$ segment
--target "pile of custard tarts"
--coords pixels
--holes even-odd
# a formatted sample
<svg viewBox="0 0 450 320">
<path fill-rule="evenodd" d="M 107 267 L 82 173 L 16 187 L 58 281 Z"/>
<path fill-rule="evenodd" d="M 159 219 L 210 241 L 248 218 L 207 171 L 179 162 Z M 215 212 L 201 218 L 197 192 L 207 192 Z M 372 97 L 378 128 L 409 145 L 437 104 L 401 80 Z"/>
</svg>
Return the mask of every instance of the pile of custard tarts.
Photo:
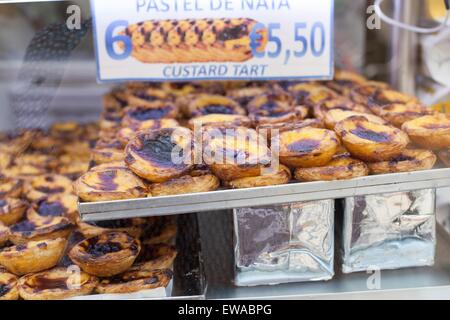
<svg viewBox="0 0 450 320">
<path fill-rule="evenodd" d="M 93 294 L 114 294 L 133 293 L 167 286 L 172 278 L 172 266 L 178 252 L 173 245 L 177 230 L 176 221 L 170 218 L 156 218 L 121 220 L 106 222 L 87 223 L 80 220 L 77 208 L 78 197 L 73 193 L 73 182 L 90 168 L 91 149 L 98 139 L 99 129 L 97 124 L 80 125 L 72 122 L 54 124 L 47 130 L 21 130 L 0 134 L 0 300 L 25 299 L 29 300 L 64 299 Z"/>
<path fill-rule="evenodd" d="M 337 69 L 334 80 L 323 82 L 203 82 L 181 83 L 131 83 L 115 88 L 103 97 L 103 110 L 99 123 L 99 139 L 92 151 L 92 168 L 75 182 L 75 192 L 83 202 L 106 201 L 213 191 L 219 188 L 248 188 L 284 184 L 294 181 L 302 182 L 347 179 L 369 175 L 432 169 L 439 157 L 444 165 L 449 166 L 450 132 L 450 116 L 432 110 L 413 97 L 394 90 L 385 83 L 370 81 L 352 72 Z"/>
</svg>

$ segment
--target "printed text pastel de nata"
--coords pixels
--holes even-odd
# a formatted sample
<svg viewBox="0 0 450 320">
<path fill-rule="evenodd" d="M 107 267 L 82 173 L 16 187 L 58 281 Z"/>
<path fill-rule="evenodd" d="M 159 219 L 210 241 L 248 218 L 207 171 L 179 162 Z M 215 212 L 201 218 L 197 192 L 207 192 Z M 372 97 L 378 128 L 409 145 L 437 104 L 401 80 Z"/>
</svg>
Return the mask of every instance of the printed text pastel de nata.
<svg viewBox="0 0 450 320">
<path fill-rule="evenodd" d="M 256 11 L 269 10 L 278 11 L 291 9 L 290 2 L 291 0 L 136 0 L 136 8 L 137 12 L 190 12 L 213 11 L 253 10 Z"/>
</svg>

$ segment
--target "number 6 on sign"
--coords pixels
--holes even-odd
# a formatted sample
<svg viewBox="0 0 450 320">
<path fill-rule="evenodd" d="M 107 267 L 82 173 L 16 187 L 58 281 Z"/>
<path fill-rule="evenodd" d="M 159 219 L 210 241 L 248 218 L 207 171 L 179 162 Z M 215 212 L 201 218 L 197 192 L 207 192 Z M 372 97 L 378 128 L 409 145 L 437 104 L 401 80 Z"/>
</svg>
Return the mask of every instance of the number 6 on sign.
<svg viewBox="0 0 450 320">
<path fill-rule="evenodd" d="M 131 40 L 128 36 L 122 35 L 114 35 L 115 30 L 120 27 L 128 27 L 128 22 L 124 20 L 115 21 L 110 24 L 106 30 L 105 35 L 105 39 L 106 49 L 108 54 L 112 59 L 119 60 L 123 60 L 129 57 L 132 51 L 132 45 Z M 118 43 L 119 47 L 123 49 L 123 53 L 116 53 L 114 47 L 114 43 Z"/>
</svg>

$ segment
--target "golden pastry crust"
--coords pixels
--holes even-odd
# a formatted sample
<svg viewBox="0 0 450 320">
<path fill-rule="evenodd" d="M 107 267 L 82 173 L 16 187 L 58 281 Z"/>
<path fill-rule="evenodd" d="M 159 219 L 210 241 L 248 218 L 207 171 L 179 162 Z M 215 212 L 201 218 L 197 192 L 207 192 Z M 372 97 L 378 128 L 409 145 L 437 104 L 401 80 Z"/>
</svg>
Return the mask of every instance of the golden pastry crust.
<svg viewBox="0 0 450 320">
<path fill-rule="evenodd" d="M 108 168 L 98 168 L 94 167 L 88 172 L 82 175 L 74 184 L 75 193 L 84 201 L 106 201 L 146 197 L 147 189 L 143 181 L 130 170 L 127 168 L 112 167 Z"/>
<path fill-rule="evenodd" d="M 193 118 L 210 114 L 246 115 L 246 111 L 236 102 L 229 98 L 219 95 L 202 94 L 197 96 L 191 101 L 187 107 L 186 114 L 189 118 Z"/>
<path fill-rule="evenodd" d="M 66 140 L 72 140 L 82 136 L 83 130 L 81 126 L 76 122 L 70 121 L 66 122 L 55 123 L 51 125 L 49 131 L 50 135 L 59 139 Z"/>
<path fill-rule="evenodd" d="M 156 101 L 152 105 L 142 106 L 131 106 L 124 109 L 124 115 L 121 124 L 122 127 L 137 127 L 142 126 L 143 129 L 148 128 L 155 124 L 155 120 L 166 119 L 175 119 L 178 115 L 178 109 L 172 102 L 162 101 Z"/>
<path fill-rule="evenodd" d="M 299 121 L 307 117 L 309 111 L 308 107 L 299 105 L 294 105 L 290 95 L 278 93 L 271 93 L 258 96 L 251 100 L 247 107 L 248 109 L 250 119 L 254 122 L 256 126 L 269 123 L 279 123 Z"/>
<path fill-rule="evenodd" d="M 325 125 L 328 129 L 333 130 L 337 123 L 348 118 L 352 116 L 360 116 L 364 117 L 369 121 L 374 123 L 387 125 L 389 123 L 382 118 L 373 114 L 350 111 L 339 109 L 332 109 L 325 113 L 324 120 Z"/>
<path fill-rule="evenodd" d="M 162 196 L 193 193 L 206 192 L 213 191 L 218 189 L 220 185 L 219 179 L 215 176 L 211 174 L 195 176 L 186 175 L 179 178 L 175 178 L 165 182 L 152 184 L 149 186 L 149 190 L 152 196 Z"/>
<path fill-rule="evenodd" d="M 259 96 L 265 93 L 266 93 L 266 89 L 262 87 L 247 87 L 243 88 L 240 88 L 231 90 L 227 92 L 227 96 L 229 97 L 241 105 L 242 107 L 247 108 L 248 104 L 257 96 Z"/>
<path fill-rule="evenodd" d="M 389 122 L 393 125 L 400 128 L 405 122 L 416 119 L 423 116 L 430 115 L 436 113 L 431 109 L 426 107 L 420 104 L 414 103 L 400 104 L 397 103 L 393 104 L 386 105 L 378 109 L 379 116 L 383 118 Z"/>
<path fill-rule="evenodd" d="M 0 246 L 3 246 L 8 240 L 9 242 L 10 231 L 8 227 L 6 226 L 1 222 L 0 223 Z"/>
<path fill-rule="evenodd" d="M 29 130 L 22 129 L 8 132 L 0 134 L 0 152 L 14 155 L 23 153 L 30 145 L 35 135 L 34 131 Z"/>
<path fill-rule="evenodd" d="M 129 105 L 128 104 L 126 90 L 123 88 L 115 88 L 108 93 L 106 94 L 102 97 L 102 101 L 103 111 L 108 113 L 121 112 L 123 108 L 124 108 Z"/>
<path fill-rule="evenodd" d="M 343 97 L 335 98 L 336 99 L 327 100 L 315 105 L 313 109 L 315 117 L 323 121 L 327 112 L 338 109 L 339 110 L 351 111 L 355 112 L 371 114 L 370 110 L 363 105 L 355 103 L 348 99 Z"/>
<path fill-rule="evenodd" d="M 438 154 L 439 158 L 445 166 L 450 167 L 450 148 L 447 150 L 440 150 Z"/>
<path fill-rule="evenodd" d="M 112 220 L 92 222 L 84 222 L 80 220 L 82 219 L 77 219 L 78 230 L 85 238 L 89 238 L 114 231 L 119 232 L 124 232 L 128 234 L 133 237 L 138 238 L 142 235 L 145 225 L 146 221 L 142 218 L 134 218 L 132 219 L 126 219 Z"/>
<path fill-rule="evenodd" d="M 59 262 L 63 255 L 67 244 L 67 240 L 63 238 L 58 238 L 51 240 L 31 241 L 23 245 L 17 245 L 10 247 L 8 247 L 0 251 L 0 264 L 4 266 L 9 271 L 17 275 L 23 275 L 42 271 L 54 267 Z"/>
<path fill-rule="evenodd" d="M 27 219 L 38 224 L 47 221 L 52 217 L 65 217 L 73 223 L 75 223 L 79 216 L 78 211 L 78 199 L 75 195 L 69 194 L 64 194 L 60 195 L 51 195 L 36 202 L 32 203 L 31 207 L 27 211 Z"/>
<path fill-rule="evenodd" d="M 117 138 L 122 144 L 124 147 L 132 139 L 134 138 L 139 131 L 151 130 L 155 130 L 167 128 L 175 128 L 180 126 L 179 122 L 174 119 L 160 119 L 158 120 L 148 120 L 138 125 L 128 126 L 130 127 L 124 127 L 119 130 L 117 134 Z"/>
<path fill-rule="evenodd" d="M 270 173 L 255 177 L 250 177 L 242 178 L 230 181 L 226 183 L 227 187 L 235 189 L 249 188 L 258 187 L 262 187 L 276 185 L 287 184 L 291 179 L 291 174 L 290 170 L 286 167 L 280 164 L 278 171 Z"/>
<path fill-rule="evenodd" d="M 230 114 L 209 114 L 204 116 L 200 116 L 190 119 L 188 123 L 188 127 L 192 130 L 195 128 L 199 128 L 209 126 L 217 126 L 221 127 L 228 126 L 234 126 L 251 127 L 252 122 L 247 116 Z"/>
<path fill-rule="evenodd" d="M 345 154 L 344 154 L 334 156 L 332 160 L 327 164 L 321 167 L 301 168 L 297 168 L 294 173 L 295 179 L 306 182 L 317 181 L 328 181 L 350 179 L 358 177 L 366 176 L 370 173 L 367 166 L 364 162 L 352 158 Z"/>
<path fill-rule="evenodd" d="M 401 154 L 409 143 L 409 139 L 406 133 L 392 126 L 378 124 L 368 121 L 365 117 L 357 116 L 353 116 L 336 123 L 335 130 L 341 138 L 346 149 L 355 157 L 359 159 L 371 162 L 378 162 L 392 159 Z"/>
<path fill-rule="evenodd" d="M 0 300 L 18 300 L 19 298 L 19 294 L 17 286 L 18 278 L 14 275 L 10 273 L 0 270 Z"/>
<path fill-rule="evenodd" d="M 98 278 L 81 271 L 79 274 L 70 272 L 65 268 L 59 267 L 38 273 L 27 275 L 19 279 L 18 286 L 20 297 L 26 300 L 58 300 L 67 299 L 72 297 L 88 295 L 92 293 L 98 283 Z"/>
<path fill-rule="evenodd" d="M 206 164 L 209 165 L 214 175 L 225 181 L 229 181 L 246 177 L 253 177 L 261 175 L 262 169 L 270 163 L 270 151 L 265 137 L 261 136 L 253 129 L 242 127 L 228 128 L 220 127 L 206 128 L 203 132 L 203 159 Z"/>
<path fill-rule="evenodd" d="M 35 136 L 30 145 L 31 150 L 47 154 L 47 155 L 52 154 L 58 154 L 61 152 L 63 144 L 63 140 L 59 138 L 53 136 L 43 131 L 39 130 L 35 130 Z"/>
<path fill-rule="evenodd" d="M 289 91 L 294 97 L 296 105 L 305 105 L 312 109 L 316 105 L 321 103 L 325 101 L 335 99 L 339 97 L 337 93 L 330 89 L 325 86 L 313 83 L 301 83 L 290 86 L 288 89 Z"/>
<path fill-rule="evenodd" d="M 150 271 L 158 269 L 168 269 L 172 268 L 174 261 L 177 256 L 177 251 L 175 247 L 171 245 L 163 243 L 144 245 L 142 248 L 140 255 L 136 261 L 136 263 L 126 272 L 146 271 Z"/>
<path fill-rule="evenodd" d="M 330 161 L 338 149 L 340 144 L 336 134 L 332 131 L 325 129 L 320 129 L 309 127 L 282 132 L 279 136 L 279 149 L 280 162 L 290 167 L 315 167 L 324 165 Z"/>
<path fill-rule="evenodd" d="M 69 194 L 73 192 L 72 181 L 66 177 L 61 175 L 55 174 L 47 174 L 32 178 L 26 185 L 26 197 L 32 202 L 37 201 L 50 195 L 55 194 Z"/>
<path fill-rule="evenodd" d="M 368 164 L 371 174 L 381 174 L 401 172 L 408 172 L 415 171 L 432 169 L 437 160 L 436 155 L 432 152 L 427 150 L 419 149 L 405 149 L 400 155 L 388 161 L 369 163 Z"/>
<path fill-rule="evenodd" d="M 67 238 L 73 229 L 73 224 L 66 217 L 48 217 L 47 219 L 37 222 L 26 220 L 22 221 L 10 226 L 10 233 L 9 240 L 16 245 L 25 244 L 31 241 L 49 240 L 59 238 Z"/>
<path fill-rule="evenodd" d="M 149 131 L 140 131 L 127 145 L 125 151 L 126 153 L 125 162 L 132 171 L 139 176 L 155 183 L 164 182 L 181 176 L 188 172 L 192 167 L 193 145 L 193 137 L 192 133 L 189 129 L 181 128 L 171 128 Z"/>
<path fill-rule="evenodd" d="M 427 149 L 448 149 L 450 146 L 450 115 L 439 113 L 433 115 L 425 116 L 406 122 L 402 125 L 402 129 L 407 133 L 413 142 Z"/>
<path fill-rule="evenodd" d="M 70 163 L 66 164 L 62 164 L 58 166 L 57 170 L 56 170 L 58 174 L 65 176 L 70 179 L 72 180 L 76 180 L 77 179 L 83 174 L 89 170 L 89 161 L 79 161 L 75 160 Z"/>
<path fill-rule="evenodd" d="M 113 232 L 106 233 L 84 240 L 73 247 L 69 252 L 70 259 L 76 263 L 84 271 L 95 276 L 106 277 L 110 277 L 122 273 L 131 267 L 139 254 L 141 247 L 140 241 L 126 233 L 113 231 Z"/>
<path fill-rule="evenodd" d="M 28 164 L 24 164 L 22 165 L 14 165 L 2 170 L 2 173 L 6 176 L 15 178 L 23 180 L 28 182 L 29 180 L 33 179 L 37 176 L 45 175 L 49 173 L 48 169 L 45 168 L 45 167 Z M 23 192 L 27 191 L 25 187 Z M 25 184 L 24 187 L 26 186 Z"/>
<path fill-rule="evenodd" d="M 387 83 L 374 81 L 369 81 L 353 88 L 352 88 L 349 94 L 350 99 L 356 103 L 368 106 L 370 103 L 370 98 L 377 90 L 382 89 L 380 90 L 389 89 L 389 85 Z"/>
<path fill-rule="evenodd" d="M 92 150 L 91 155 L 92 159 L 95 163 L 99 164 L 123 160 L 125 156 L 122 143 L 117 139 L 101 139 L 98 140 L 94 149 Z"/>
<path fill-rule="evenodd" d="M 318 128 L 324 128 L 324 124 L 321 120 L 315 119 L 307 119 L 300 121 L 296 122 L 280 123 L 273 123 L 258 125 L 256 129 L 259 135 L 267 136 L 269 142 L 274 138 L 281 132 L 299 129 L 307 127 Z"/>
<path fill-rule="evenodd" d="M 20 199 L 12 198 L 5 198 L 0 200 L 0 222 L 8 226 L 16 223 L 21 220 L 25 212 L 28 207 L 28 203 Z"/>
<path fill-rule="evenodd" d="M 103 111 L 100 116 L 99 123 L 100 129 L 105 132 L 116 132 L 120 127 L 123 116 L 123 111 L 119 112 Z"/>
<path fill-rule="evenodd" d="M 161 269 L 163 270 L 139 271 L 127 272 L 122 275 L 107 279 L 104 279 L 100 281 L 96 288 L 96 292 L 100 294 L 120 294 L 136 292 L 144 290 L 148 290 L 162 287 L 166 288 L 173 276 L 173 272 L 169 269 Z"/>
<path fill-rule="evenodd" d="M 327 86 L 340 94 L 345 95 L 349 95 L 350 91 L 356 86 L 365 84 L 367 81 L 367 79 L 360 75 L 356 73 L 346 70 L 335 70 L 335 72 L 333 80 L 326 83 Z"/>
<path fill-rule="evenodd" d="M 194 83 L 184 82 L 164 82 L 161 84 L 161 88 L 166 91 L 169 95 L 177 97 L 181 97 L 195 93 L 198 89 L 196 85 Z"/>
<path fill-rule="evenodd" d="M 169 93 L 160 88 L 151 87 L 147 88 L 143 88 L 130 90 L 126 90 L 126 95 L 127 101 L 129 106 L 147 106 L 151 107 L 156 104 L 157 105 L 162 101 L 166 101 L 170 99 Z"/>
<path fill-rule="evenodd" d="M 177 232 L 177 225 L 175 220 L 171 217 L 153 217 L 150 223 L 146 227 L 143 234 L 142 239 L 142 243 L 145 245 L 150 245 L 164 243 L 169 244 L 173 242 L 176 236 Z"/>
<path fill-rule="evenodd" d="M 418 98 L 413 97 L 392 89 L 377 89 L 374 93 L 368 100 L 368 105 L 371 111 L 377 115 L 380 115 L 380 111 L 383 106 L 390 104 L 419 104 Z"/>
<path fill-rule="evenodd" d="M 241 62 L 251 59 L 253 55 L 250 46 L 250 34 L 258 22 L 247 18 L 197 19 L 173 20 L 151 20 L 129 25 L 121 34 L 130 37 L 133 47 L 132 56 L 143 63 L 181 63 L 204 62 Z M 257 32 L 261 35 L 261 39 L 257 40 L 260 44 L 259 50 L 264 50 L 267 40 L 267 30 L 263 29 Z"/>
<path fill-rule="evenodd" d="M 94 143 L 99 139 L 96 137 L 92 139 L 80 140 L 74 140 L 66 142 L 63 146 L 62 149 L 64 153 L 59 158 L 60 161 L 66 157 L 67 157 L 79 160 L 89 160 L 92 147 L 94 146 Z"/>
</svg>

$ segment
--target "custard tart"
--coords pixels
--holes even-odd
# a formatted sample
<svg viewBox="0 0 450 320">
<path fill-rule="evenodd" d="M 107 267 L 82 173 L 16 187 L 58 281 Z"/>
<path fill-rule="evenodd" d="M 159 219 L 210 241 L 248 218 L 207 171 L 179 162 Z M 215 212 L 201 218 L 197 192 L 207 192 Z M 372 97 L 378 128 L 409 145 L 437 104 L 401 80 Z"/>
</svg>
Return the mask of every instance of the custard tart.
<svg viewBox="0 0 450 320">
<path fill-rule="evenodd" d="M 130 271 L 120 275 L 111 278 L 101 279 L 96 288 L 96 292 L 100 294 L 120 294 L 136 292 L 146 290 L 155 289 L 161 287 L 166 288 L 173 276 L 173 272 L 169 269 L 163 269 L 159 270 L 139 271 Z"/>
<path fill-rule="evenodd" d="M 54 267 L 59 262 L 63 255 L 67 244 L 67 240 L 63 238 L 55 238 L 57 239 L 49 240 L 31 241 L 25 244 L 21 244 L 5 248 L 0 251 L 0 264 L 4 266 L 9 271 L 17 275 L 24 275 L 30 273 L 34 273 Z"/>
<path fill-rule="evenodd" d="M 417 98 L 410 96 L 392 89 L 379 89 L 374 92 L 374 94 L 369 97 L 368 101 L 368 105 L 372 112 L 380 116 L 381 107 L 390 104 L 420 104 Z"/>
<path fill-rule="evenodd" d="M 305 120 L 293 122 L 283 123 L 276 123 L 260 124 L 256 129 L 259 135 L 267 136 L 267 140 L 270 142 L 273 136 L 275 138 L 280 132 L 293 130 L 307 127 L 320 128 L 324 128 L 324 124 L 321 120 L 315 119 L 305 119 Z"/>
<path fill-rule="evenodd" d="M 31 150 L 42 153 L 49 154 L 56 154 L 60 153 L 63 145 L 63 141 L 59 138 L 52 136 L 45 132 L 36 130 L 34 139 L 30 143 Z"/>
<path fill-rule="evenodd" d="M 118 232 L 125 232 L 133 237 L 138 238 L 142 235 L 146 222 L 144 218 L 133 218 L 131 219 L 125 219 L 111 220 L 91 222 L 84 222 L 79 219 L 77 221 L 78 231 L 86 238 L 90 238 L 98 235 L 115 231 Z"/>
<path fill-rule="evenodd" d="M 26 197 L 32 202 L 53 194 L 69 194 L 73 192 L 72 181 L 68 178 L 64 176 L 56 174 L 47 174 L 32 178 L 26 185 Z"/>
<path fill-rule="evenodd" d="M 367 81 L 364 77 L 356 73 L 346 70 L 335 70 L 334 79 L 326 83 L 327 86 L 340 94 L 344 95 L 348 95 L 353 88 L 359 85 L 364 85 Z"/>
<path fill-rule="evenodd" d="M 353 88 L 352 88 L 349 94 L 350 99 L 356 103 L 361 104 L 367 106 L 370 104 L 370 97 L 378 90 L 380 90 L 389 89 L 389 85 L 387 83 L 374 81 L 369 81 Z"/>
<path fill-rule="evenodd" d="M 126 153 L 125 162 L 132 171 L 139 176 L 152 182 L 158 183 L 182 176 L 192 168 L 193 144 L 193 134 L 189 129 L 181 128 L 167 128 L 158 130 L 144 131 L 139 132 L 127 145 L 125 151 Z"/>
<path fill-rule="evenodd" d="M 402 129 L 407 133 L 413 142 L 427 149 L 448 149 L 450 146 L 450 115 L 439 113 L 433 115 L 425 116 L 406 122 L 402 125 Z"/>
<path fill-rule="evenodd" d="M 129 106 L 151 106 L 156 103 L 170 99 L 169 93 L 164 90 L 159 88 L 153 88 L 148 88 L 131 90 L 127 90 L 126 93 L 127 101 Z"/>
<path fill-rule="evenodd" d="M 304 105 L 310 108 L 312 108 L 316 105 L 321 103 L 327 100 L 337 99 L 339 96 L 336 92 L 324 86 L 313 83 L 298 83 L 300 84 L 293 85 L 288 88 L 289 91 L 294 97 L 296 105 Z"/>
<path fill-rule="evenodd" d="M 195 93 L 198 89 L 198 88 L 199 87 L 192 83 L 186 82 L 164 82 L 161 84 L 161 88 L 167 92 L 170 95 L 177 97 L 181 97 Z"/>
<path fill-rule="evenodd" d="M 49 173 L 49 170 L 46 168 L 41 166 L 37 166 L 32 164 L 24 164 L 20 165 L 13 165 L 1 171 L 6 176 L 24 180 L 27 181 L 31 179 L 33 179 L 37 176 L 45 175 Z M 28 191 L 26 190 L 24 189 L 24 191 Z"/>
<path fill-rule="evenodd" d="M 28 203 L 20 199 L 12 198 L 5 198 L 0 200 L 0 222 L 8 226 L 16 223 L 21 220 L 25 212 L 28 207 Z"/>
<path fill-rule="evenodd" d="M 88 171 L 89 167 L 89 161 L 84 161 L 74 160 L 73 162 L 66 164 L 62 164 L 56 169 L 57 173 L 66 177 L 70 179 L 70 180 L 74 180 L 78 179 L 81 175 Z"/>
<path fill-rule="evenodd" d="M 352 116 L 337 123 L 335 129 L 342 141 L 346 149 L 355 157 L 362 160 L 370 162 L 377 162 L 389 160 L 399 156 L 410 142 L 407 134 L 395 127 L 371 122 L 364 116 Z"/>
<path fill-rule="evenodd" d="M 69 252 L 70 259 L 86 272 L 92 275 L 103 277 L 110 277 L 122 273 L 131 267 L 139 254 L 141 247 L 139 240 L 126 233 L 113 231 L 89 238 L 75 245 Z"/>
<path fill-rule="evenodd" d="M 172 268 L 175 259 L 177 255 L 177 251 L 175 247 L 171 245 L 163 243 L 158 243 L 156 244 L 143 245 L 141 252 L 135 263 L 128 271 L 150 271 L 158 269 L 167 269 Z"/>
<path fill-rule="evenodd" d="M 127 107 L 124 111 L 124 115 L 121 124 L 122 127 L 143 126 L 149 127 L 153 124 L 155 120 L 175 118 L 178 116 L 178 109 L 173 103 L 164 101 L 158 101 L 151 105 L 143 106 L 133 106 Z"/>
<path fill-rule="evenodd" d="M 61 139 L 66 140 L 72 140 L 77 138 L 81 136 L 83 132 L 83 130 L 81 126 L 76 122 L 70 121 L 66 121 L 68 122 L 63 122 L 55 123 L 51 125 L 49 131 L 51 136 Z"/>
<path fill-rule="evenodd" d="M 230 126 L 234 126 L 251 127 L 252 122 L 247 116 L 230 114 L 209 114 L 204 116 L 200 116 L 190 119 L 188 123 L 188 127 L 192 130 L 203 127 L 210 126 L 217 126 L 221 127 Z"/>
<path fill-rule="evenodd" d="M 157 120 L 148 120 L 137 125 L 133 125 L 128 127 L 124 127 L 119 130 L 117 134 L 117 139 L 125 146 L 133 138 L 134 138 L 137 132 L 145 130 L 156 130 L 166 128 L 174 128 L 180 126 L 178 121 L 174 119 L 161 119 Z"/>
<path fill-rule="evenodd" d="M 266 93 L 266 89 L 262 87 L 246 87 L 244 88 L 234 89 L 227 92 L 227 96 L 229 97 L 241 105 L 242 107 L 247 108 L 248 104 L 256 97 Z"/>
<path fill-rule="evenodd" d="M 27 300 L 59 300 L 66 299 L 78 296 L 90 295 L 94 290 L 98 283 L 98 279 L 95 277 L 84 272 L 72 272 L 72 271 L 62 267 L 58 267 L 43 272 L 27 275 L 19 279 L 18 284 L 19 293 L 21 298 Z"/>
<path fill-rule="evenodd" d="M 405 122 L 416 119 L 423 116 L 435 114 L 433 110 L 420 104 L 414 103 L 401 104 L 395 103 L 393 104 L 386 105 L 378 109 L 379 116 L 383 118 L 389 122 L 393 125 L 400 128 Z"/>
<path fill-rule="evenodd" d="M 334 156 L 332 160 L 324 166 L 307 168 L 297 168 L 294 173 L 295 179 L 306 182 L 317 181 L 327 181 L 351 179 L 358 177 L 367 176 L 369 172 L 367 165 L 363 162 L 359 160 L 351 158 L 351 157 L 345 154 L 343 154 Z"/>
<path fill-rule="evenodd" d="M 439 158 L 445 166 L 450 167 L 450 148 L 447 150 L 440 150 L 438 154 Z"/>
<path fill-rule="evenodd" d="M 142 237 L 142 241 L 144 245 L 150 245 L 164 243 L 169 244 L 173 242 L 176 236 L 177 232 L 177 227 L 176 220 L 169 216 L 170 217 L 154 217 L 150 220 L 153 221 L 147 225 L 144 230 Z"/>
<path fill-rule="evenodd" d="M 107 132 L 113 132 L 117 131 L 120 127 L 122 121 L 123 115 L 123 111 L 119 112 L 113 112 L 107 111 L 109 112 L 103 111 L 100 116 L 99 125 L 101 130 Z"/>
<path fill-rule="evenodd" d="M 279 135 L 279 154 L 280 162 L 290 167 L 313 167 L 322 166 L 328 163 L 332 158 L 334 156 L 340 145 L 338 138 L 334 132 L 326 129 L 321 129 L 310 127 L 304 127 L 306 128 L 297 129 L 281 132 Z"/>
<path fill-rule="evenodd" d="M 270 164 L 270 151 L 265 137 L 261 136 L 253 129 L 242 127 L 229 128 L 223 127 L 211 127 L 204 130 L 203 135 L 203 159 L 206 164 L 209 165 L 214 175 L 225 181 L 229 181 L 246 177 L 253 177 L 261 175 L 262 169 L 266 166 Z"/>
<path fill-rule="evenodd" d="M 10 231 L 8 227 L 1 222 L 0 223 L 0 247 L 1 247 L 6 243 L 9 241 Z"/>
<path fill-rule="evenodd" d="M 187 112 L 186 116 L 192 118 L 206 115 L 211 114 L 246 115 L 246 111 L 238 103 L 231 99 L 220 95 L 213 95 L 203 94 L 195 97 L 189 104 L 186 111 Z"/>
<path fill-rule="evenodd" d="M 372 114 L 345 110 L 339 109 L 332 109 L 325 113 L 324 117 L 324 121 L 325 125 L 328 129 L 333 130 L 337 123 L 348 118 L 352 116 L 360 116 L 365 118 L 369 121 L 374 123 L 387 125 L 389 123 L 380 117 Z"/>
<path fill-rule="evenodd" d="M 18 300 L 19 298 L 19 294 L 17 286 L 18 278 L 14 275 L 10 273 L 0 270 L 0 300 Z"/>
<path fill-rule="evenodd" d="M 107 201 L 145 197 L 147 193 L 147 189 L 143 181 L 131 171 L 127 168 L 113 167 L 92 168 L 89 172 L 82 175 L 74 184 L 75 193 L 84 201 Z"/>
<path fill-rule="evenodd" d="M 355 103 L 350 100 L 346 98 L 342 97 L 324 101 L 314 106 L 313 110 L 315 118 L 319 119 L 324 120 L 326 113 L 332 110 L 337 110 L 335 109 L 341 110 L 357 112 L 362 113 L 371 113 L 370 110 L 363 105 Z"/>
<path fill-rule="evenodd" d="M 307 117 L 309 110 L 306 106 L 294 106 L 290 100 L 285 98 L 284 95 L 276 94 L 266 94 L 255 97 L 248 105 L 249 118 L 257 125 L 268 123 L 277 123 L 292 122 L 302 120 Z"/>
<path fill-rule="evenodd" d="M 94 149 L 92 150 L 91 155 L 92 160 L 99 164 L 123 160 L 125 156 L 122 143 L 117 139 L 102 139 L 98 140 Z"/>
<path fill-rule="evenodd" d="M 402 172 L 407 172 L 425 170 L 432 169 L 437 160 L 436 155 L 432 152 L 428 150 L 418 149 L 405 149 L 401 154 L 387 161 L 368 163 L 369 168 L 371 174 L 382 174 Z"/>
<path fill-rule="evenodd" d="M 33 203 L 27 211 L 27 219 L 34 222 L 39 223 L 42 221 L 46 221 L 50 217 L 64 217 L 68 218 L 71 222 L 76 222 L 78 216 L 78 209 L 77 204 L 78 200 L 76 196 L 71 194 L 64 194 L 62 195 L 51 195 L 38 201 Z"/>
<path fill-rule="evenodd" d="M 246 18 L 223 18 L 221 19 L 194 19 L 172 20 L 149 20 L 130 25 L 120 33 L 130 38 L 132 45 L 132 57 L 144 63 L 182 63 L 205 62 L 241 62 L 253 58 L 253 51 L 250 46 L 252 32 L 259 22 Z M 260 37 L 256 40 L 259 50 L 263 51 L 267 42 L 267 31 L 264 27 L 257 31 Z"/>
<path fill-rule="evenodd" d="M 241 178 L 226 182 L 226 186 L 230 188 L 237 189 L 259 187 L 271 186 L 276 185 L 287 184 L 291 179 L 291 174 L 290 170 L 286 167 L 280 164 L 278 170 L 270 172 L 270 168 L 266 169 L 269 170 L 268 173 L 261 175 L 261 176 Z"/>
<path fill-rule="evenodd" d="M 0 135 L 0 152 L 5 153 L 16 155 L 22 153 L 29 147 L 31 143 L 34 138 L 35 133 L 33 131 L 22 129 L 19 130 L 11 131 Z"/>
<path fill-rule="evenodd" d="M 47 217 L 47 219 L 43 219 L 39 221 L 22 220 L 22 221 L 10 226 L 10 233 L 9 240 L 13 243 L 17 245 L 25 244 L 31 241 L 49 240 L 59 238 L 67 238 L 73 229 L 73 224 L 66 217 Z"/>
<path fill-rule="evenodd" d="M 108 93 L 102 96 L 102 102 L 103 110 L 106 112 L 119 112 L 128 105 L 126 90 L 122 88 L 115 88 Z"/>
<path fill-rule="evenodd" d="M 162 196 L 195 193 L 213 191 L 218 189 L 220 185 L 219 179 L 215 176 L 211 174 L 196 176 L 186 175 L 181 177 L 172 179 L 165 182 L 152 184 L 149 186 L 149 190 L 152 196 Z"/>
</svg>

